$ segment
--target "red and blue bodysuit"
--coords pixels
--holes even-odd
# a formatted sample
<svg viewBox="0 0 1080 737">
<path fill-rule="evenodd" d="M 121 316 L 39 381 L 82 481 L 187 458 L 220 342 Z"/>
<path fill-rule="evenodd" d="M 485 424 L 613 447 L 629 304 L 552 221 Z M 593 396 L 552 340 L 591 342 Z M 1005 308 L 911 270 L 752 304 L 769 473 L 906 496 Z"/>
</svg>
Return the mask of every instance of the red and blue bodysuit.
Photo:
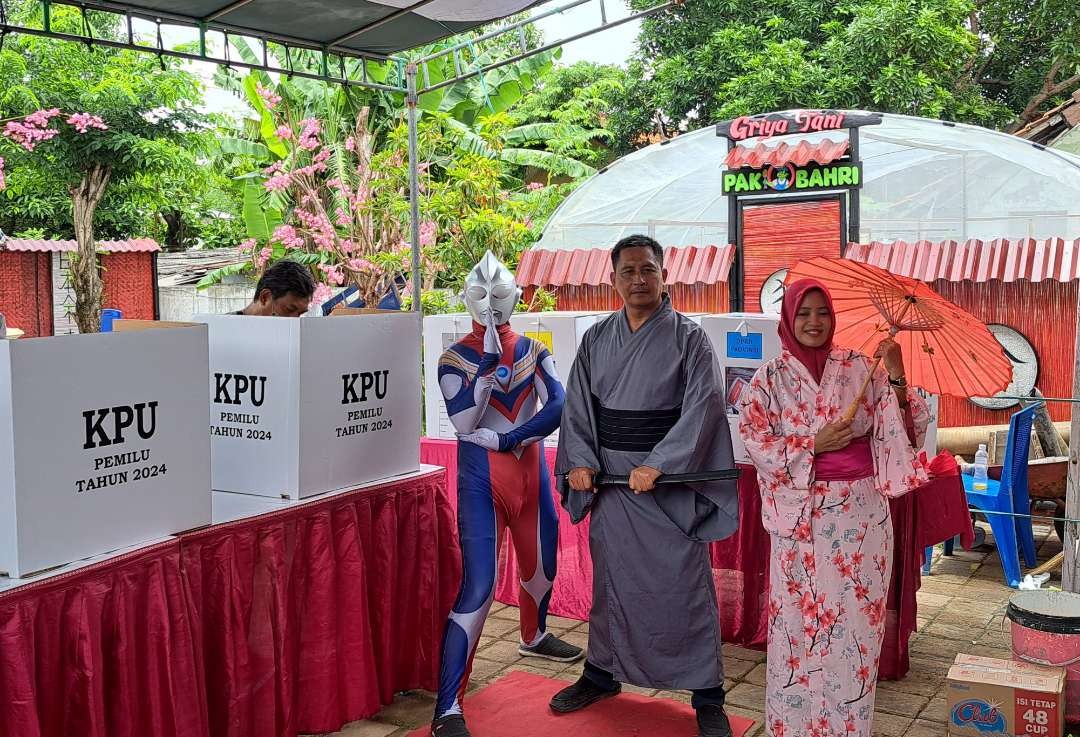
<svg viewBox="0 0 1080 737">
<path fill-rule="evenodd" d="M 458 433 L 458 523 L 464 570 L 461 589 L 448 621 L 443 641 L 439 691 L 434 717 L 461 713 L 460 702 L 466 688 L 478 640 L 495 593 L 499 547 L 508 528 L 519 567 L 520 634 L 523 647 L 535 646 L 545 637 L 547 605 L 556 571 L 557 520 L 542 440 L 559 426 L 565 393 L 556 375 L 553 357 L 540 342 L 514 333 L 507 324 L 496 327 L 501 354 L 485 351 L 485 327 L 473 322 L 473 332 L 447 350 L 440 358 L 438 375 L 449 416 Z"/>
</svg>

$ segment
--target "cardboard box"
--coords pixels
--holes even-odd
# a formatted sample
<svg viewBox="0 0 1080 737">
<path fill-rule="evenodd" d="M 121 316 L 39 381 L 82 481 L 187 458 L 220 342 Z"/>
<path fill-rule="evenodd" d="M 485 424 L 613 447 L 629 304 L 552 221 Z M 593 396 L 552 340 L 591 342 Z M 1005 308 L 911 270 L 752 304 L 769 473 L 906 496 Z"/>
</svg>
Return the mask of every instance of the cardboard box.
<svg viewBox="0 0 1080 737">
<path fill-rule="evenodd" d="M 197 316 L 210 327 L 210 428 L 212 459 L 212 485 L 215 490 L 297 499 L 346 488 L 412 471 L 419 467 L 420 403 L 420 319 L 413 312 L 377 312 L 294 319 L 224 315 Z"/>
<path fill-rule="evenodd" d="M 427 316 L 424 323 L 425 411 L 427 437 L 453 439 L 457 436 L 445 410 L 445 404 L 438 382 L 437 370 L 439 358 L 449 346 L 465 337 L 472 329 L 471 315 L 462 313 Z M 511 316 L 510 325 L 515 332 L 539 341 L 545 345 L 552 354 L 559 378 L 565 386 L 582 337 L 589 327 L 610 314 L 601 312 L 539 312 L 535 313 L 516 313 Z M 558 430 L 547 439 L 547 443 L 557 443 L 558 435 Z"/>
<path fill-rule="evenodd" d="M 208 365 L 207 327 L 120 321 L 110 333 L 0 341 L 0 572 L 17 577 L 210 524 L 211 504 L 205 373 Z"/>
<path fill-rule="evenodd" d="M 948 706 L 948 736 L 953 737 L 1064 737 L 1064 693 L 1066 669 L 1036 665 L 1024 662 L 959 654 L 948 672 L 945 695 Z"/>
</svg>

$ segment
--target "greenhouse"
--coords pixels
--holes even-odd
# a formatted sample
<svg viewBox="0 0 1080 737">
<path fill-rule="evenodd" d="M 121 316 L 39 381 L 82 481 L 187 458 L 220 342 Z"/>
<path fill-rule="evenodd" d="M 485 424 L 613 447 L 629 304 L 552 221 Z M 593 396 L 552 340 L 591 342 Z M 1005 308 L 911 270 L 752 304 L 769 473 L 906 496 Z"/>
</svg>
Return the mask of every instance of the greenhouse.
<svg viewBox="0 0 1080 737">
<path fill-rule="evenodd" d="M 1080 157 L 1034 145 L 1016 137 L 979 127 L 884 113 L 881 124 L 860 128 L 860 154 L 864 169 L 858 242 L 1035 238 L 1075 238 L 1080 236 Z M 711 126 L 631 153 L 585 183 L 556 211 L 536 248 L 569 249 L 608 247 L 627 233 L 646 232 L 667 246 L 728 243 L 728 202 L 720 188 L 728 142 Z M 813 144 L 838 137 L 835 132 L 785 136 L 785 142 L 795 144 L 803 140 Z"/>
</svg>

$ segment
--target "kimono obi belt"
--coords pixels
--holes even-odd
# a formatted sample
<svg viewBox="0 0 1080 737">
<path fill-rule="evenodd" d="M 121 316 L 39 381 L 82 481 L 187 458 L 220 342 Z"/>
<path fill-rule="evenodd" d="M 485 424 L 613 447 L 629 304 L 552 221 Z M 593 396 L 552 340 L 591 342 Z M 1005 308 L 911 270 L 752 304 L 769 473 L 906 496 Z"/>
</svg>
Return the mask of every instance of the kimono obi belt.
<svg viewBox="0 0 1080 737">
<path fill-rule="evenodd" d="M 681 407 L 664 410 L 618 410 L 605 407 L 594 396 L 593 400 L 596 413 L 599 444 L 601 448 L 614 451 L 649 453 L 668 433 L 681 418 Z"/>
<path fill-rule="evenodd" d="M 815 456 L 814 461 L 815 482 L 833 482 L 856 481 L 871 477 L 875 474 L 874 461 L 871 448 L 871 440 L 868 435 L 854 440 L 843 450 L 825 452 Z"/>
</svg>

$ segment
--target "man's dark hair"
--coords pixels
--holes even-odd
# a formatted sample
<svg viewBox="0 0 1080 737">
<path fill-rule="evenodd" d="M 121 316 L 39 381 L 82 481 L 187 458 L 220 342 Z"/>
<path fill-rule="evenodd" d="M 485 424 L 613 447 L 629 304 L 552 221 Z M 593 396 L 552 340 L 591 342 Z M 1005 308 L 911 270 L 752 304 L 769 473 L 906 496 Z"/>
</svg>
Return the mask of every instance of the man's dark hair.
<svg viewBox="0 0 1080 737">
<path fill-rule="evenodd" d="M 276 263 L 266 270 L 256 285 L 255 294 L 256 300 L 264 289 L 269 289 L 274 299 L 279 299 L 290 293 L 302 298 L 311 298 L 315 291 L 316 285 L 308 267 L 291 260 L 285 259 Z"/>
<path fill-rule="evenodd" d="M 654 239 L 648 236 L 639 234 L 635 234 L 623 238 L 617 242 L 611 251 L 611 260 L 613 269 L 617 269 L 619 258 L 622 251 L 631 248 L 650 248 L 659 266 L 663 269 L 663 249 L 659 243 Z"/>
</svg>

